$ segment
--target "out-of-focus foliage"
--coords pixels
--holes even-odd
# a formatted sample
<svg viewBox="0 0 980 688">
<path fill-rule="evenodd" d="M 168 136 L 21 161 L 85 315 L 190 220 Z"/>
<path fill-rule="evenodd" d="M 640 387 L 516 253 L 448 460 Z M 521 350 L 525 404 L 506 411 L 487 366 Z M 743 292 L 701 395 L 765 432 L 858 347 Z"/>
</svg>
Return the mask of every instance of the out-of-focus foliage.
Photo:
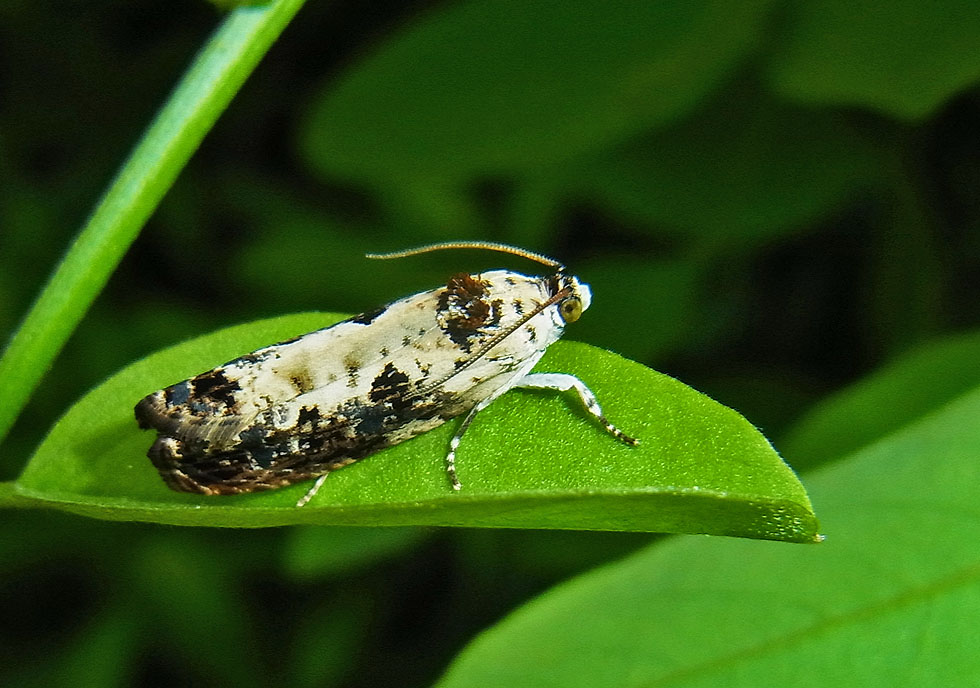
<svg viewBox="0 0 980 688">
<path fill-rule="evenodd" d="M 977 636 L 951 610 L 974 609 L 979 565 L 974 540 L 948 536 L 949 523 L 932 517 L 947 505 L 976 520 L 939 477 L 948 470 L 975 484 L 976 433 L 968 432 L 976 388 L 970 354 L 980 321 L 980 51 L 980 20 L 971 3 L 894 2 L 873 7 L 836 0 L 624 3 L 477 1 L 431 3 L 307 3 L 205 141 L 48 374 L 0 452 L 0 477 L 12 480 L 62 412 L 98 382 L 152 351 L 229 324 L 303 310 L 357 311 L 435 284 L 452 272 L 499 266 L 493 257 L 442 255 L 380 264 L 363 261 L 360 254 L 449 238 L 489 238 L 557 255 L 594 288 L 595 303 L 569 336 L 622 353 L 678 378 L 739 411 L 772 438 L 788 463 L 808 468 L 835 461 L 814 483 L 836 491 L 835 479 L 861 483 L 815 507 L 827 524 L 828 542 L 798 554 L 778 543 L 723 544 L 731 561 L 749 562 L 761 550 L 775 572 L 808 564 L 821 598 L 865 602 L 852 582 L 900 572 L 919 606 L 794 649 L 784 637 L 765 664 L 729 668 L 706 652 L 683 663 L 692 684 L 758 685 L 756 669 L 788 686 L 805 683 L 820 662 L 882 668 L 861 677 L 862 685 L 895 685 L 888 653 L 903 653 L 900 641 L 943 628 L 937 683 L 967 685 Z M 650 542 L 644 535 L 396 530 L 354 545 L 347 529 L 234 531 L 103 523 L 42 510 L 7 510 L 0 532 L 0 684 L 21 685 L 429 685 L 472 637 L 553 584 Z M 84 4 L 7 2 L 0 5 L 0 334 L 8 336 L 152 115 L 221 17 L 207 2 L 128 3 L 108 0 Z M 759 619 L 785 599 L 753 575 L 748 585 L 721 575 L 693 538 L 683 573 L 692 607 L 738 614 L 710 600 L 757 594 Z M 589 666 L 639 677 L 660 658 L 609 652 Z M 905 560 L 862 544 L 883 545 L 875 508 L 911 539 Z M 629 606 L 637 632 L 671 634 L 652 604 Z M 558 593 L 525 610 L 522 619 L 560 606 Z M 682 622 L 721 629 L 710 616 L 682 616 Z M 477 678 L 460 661 L 450 679 L 460 683 Z M 677 545 L 671 547 L 639 556 L 673 562 Z M 877 484 L 876 473 L 893 465 L 903 473 Z M 948 562 L 940 576 L 921 562 Z M 811 581 L 790 590 L 804 600 Z M 594 618 L 596 633 L 616 619 Z"/>
</svg>

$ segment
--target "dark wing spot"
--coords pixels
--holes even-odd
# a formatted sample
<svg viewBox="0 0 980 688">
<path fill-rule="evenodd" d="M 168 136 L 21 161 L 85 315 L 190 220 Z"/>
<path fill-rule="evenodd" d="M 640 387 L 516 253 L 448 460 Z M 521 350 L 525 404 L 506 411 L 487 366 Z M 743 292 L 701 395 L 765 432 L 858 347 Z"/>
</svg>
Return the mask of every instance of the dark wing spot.
<svg viewBox="0 0 980 688">
<path fill-rule="evenodd" d="M 241 441 L 239 447 L 249 453 L 257 465 L 263 468 L 269 468 L 272 464 L 276 457 L 275 449 L 266 443 L 266 438 L 269 434 L 268 431 L 260 426 L 254 426 L 241 432 L 238 436 Z"/>
<path fill-rule="evenodd" d="M 368 325 L 387 310 L 387 306 L 381 307 L 374 310 L 363 313 L 350 319 L 350 322 L 364 325 Z"/>
<path fill-rule="evenodd" d="M 168 405 L 173 406 L 183 405 L 188 401 L 191 391 L 189 381 L 186 380 L 165 389 L 164 394 Z"/>
<path fill-rule="evenodd" d="M 364 404 L 352 399 L 342 410 L 355 426 L 358 435 L 367 438 L 381 438 L 390 429 L 389 424 L 395 417 L 392 410 L 376 404 Z"/>
<path fill-rule="evenodd" d="M 462 350 L 468 352 L 471 346 L 471 338 L 476 336 L 481 328 L 500 322 L 500 300 L 489 302 L 485 298 L 488 294 L 489 283 L 466 274 L 457 274 L 450 278 L 445 289 L 439 295 L 437 306 L 437 318 L 444 333 Z"/>
<path fill-rule="evenodd" d="M 247 354 L 226 363 L 223 367 L 233 366 L 242 367 L 248 367 L 264 361 L 274 355 L 274 350 L 269 349 L 259 352 L 255 352 Z"/>
<path fill-rule="evenodd" d="M 234 393 L 241 390 L 237 381 L 228 379 L 222 369 L 217 369 L 197 376 L 189 380 L 190 385 L 194 396 L 209 400 L 229 407 L 235 404 Z"/>
<path fill-rule="evenodd" d="M 447 284 L 446 291 L 440 298 L 444 298 L 447 295 L 451 295 L 465 301 L 481 298 L 487 296 L 489 283 L 487 281 L 478 279 L 471 275 L 463 273 L 458 273 L 450 278 Z"/>
<path fill-rule="evenodd" d="M 370 400 L 380 405 L 386 405 L 395 410 L 400 410 L 410 405 L 409 396 L 409 378 L 405 373 L 397 369 L 390 361 L 373 382 L 369 394 Z"/>
<path fill-rule="evenodd" d="M 478 328 L 486 322 L 490 315 L 491 307 L 486 301 L 480 300 L 475 300 L 467 303 L 458 316 L 449 319 L 451 325 L 457 329 L 464 330 L 474 330 Z"/>
<path fill-rule="evenodd" d="M 491 314 L 485 326 L 490 327 L 498 327 L 501 318 L 502 300 L 496 299 L 491 302 Z"/>
<path fill-rule="evenodd" d="M 324 438 L 315 435 L 303 440 L 300 446 L 302 451 L 307 452 L 317 452 L 322 450 L 325 444 Z"/>
<path fill-rule="evenodd" d="M 321 417 L 319 410 L 315 407 L 302 406 L 298 415 L 298 424 L 302 426 L 308 423 L 315 429 L 320 421 Z"/>
<path fill-rule="evenodd" d="M 309 371 L 304 370 L 294 372 L 290 379 L 291 382 L 299 394 L 304 394 L 314 389 L 314 385 L 311 377 Z"/>
<path fill-rule="evenodd" d="M 359 374 L 361 367 L 361 362 L 350 354 L 344 358 L 344 363 L 348 377 L 347 386 L 354 387 L 358 384 Z"/>
</svg>

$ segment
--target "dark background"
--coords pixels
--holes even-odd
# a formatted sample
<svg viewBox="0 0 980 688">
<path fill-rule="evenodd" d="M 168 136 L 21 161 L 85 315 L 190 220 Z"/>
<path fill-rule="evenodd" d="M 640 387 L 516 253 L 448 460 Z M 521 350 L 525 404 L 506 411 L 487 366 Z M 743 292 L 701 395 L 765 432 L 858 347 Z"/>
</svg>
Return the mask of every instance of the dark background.
<svg viewBox="0 0 980 688">
<path fill-rule="evenodd" d="M 567 336 L 611 349 L 668 373 L 741 412 L 776 444 L 815 403 L 916 346 L 977 327 L 980 272 L 980 99 L 980 20 L 970 2 L 936 8 L 912 1 L 864 10 L 843 2 L 650 3 L 534 4 L 500 1 L 481 3 L 309 2 L 255 71 L 166 197 L 43 382 L 3 448 L 0 477 L 13 480 L 49 427 L 82 393 L 124 365 L 169 344 L 237 322 L 301 310 L 356 312 L 439 283 L 451 272 L 488 267 L 487 258 L 451 255 L 379 265 L 361 255 L 441 240 L 490 238 L 559 257 L 594 290 L 594 306 Z M 650 541 L 632 534 L 316 529 L 215 532 L 91 521 L 52 513 L 7 511 L 0 530 L 0 684 L 25 686 L 86 677 L 99 684 L 294 685 L 427 685 L 474 634 L 551 584 Z M 0 333 L 11 334 L 112 176 L 222 14 L 205 2 L 164 2 L 7 2 L 0 7 Z M 833 457 L 785 455 L 798 471 Z"/>
</svg>

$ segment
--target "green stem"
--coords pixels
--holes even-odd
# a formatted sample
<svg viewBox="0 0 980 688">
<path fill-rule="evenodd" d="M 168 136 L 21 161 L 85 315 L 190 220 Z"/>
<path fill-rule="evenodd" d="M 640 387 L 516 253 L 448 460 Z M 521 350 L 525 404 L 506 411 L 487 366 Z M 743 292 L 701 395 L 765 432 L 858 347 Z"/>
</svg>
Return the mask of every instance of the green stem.
<svg viewBox="0 0 980 688">
<path fill-rule="evenodd" d="M 304 0 L 275 0 L 264 5 L 240 7 L 230 12 L 195 60 L 126 161 L 28 313 L 0 359 L 0 438 L 1 442 L 40 381 L 171 184 L 249 74 L 302 5 Z"/>
</svg>

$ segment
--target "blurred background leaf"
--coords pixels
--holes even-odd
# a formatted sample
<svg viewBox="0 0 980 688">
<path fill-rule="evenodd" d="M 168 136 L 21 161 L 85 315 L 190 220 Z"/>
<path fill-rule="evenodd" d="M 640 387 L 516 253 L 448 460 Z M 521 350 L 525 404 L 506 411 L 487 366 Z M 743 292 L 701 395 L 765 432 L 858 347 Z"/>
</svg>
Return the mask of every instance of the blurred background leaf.
<svg viewBox="0 0 980 688">
<path fill-rule="evenodd" d="M 421 2 L 307 3 L 204 142 L 64 350 L 0 451 L 0 478 L 14 479 L 55 420 L 88 389 L 149 352 L 231 324 L 311 309 L 355 312 L 441 282 L 450 272 L 500 266 L 492 259 L 435 257 L 377 265 L 358 255 L 452 237 L 506 240 L 555 255 L 594 287 L 595 300 L 573 337 L 618 351 L 690 384 L 743 414 L 771 438 L 789 463 L 807 471 L 830 461 L 845 471 L 851 450 L 930 414 L 974 383 L 972 333 L 980 329 L 980 81 L 978 16 L 972 3 L 716 2 L 599 3 Z M 436 531 L 398 543 L 367 535 L 360 550 L 343 534 L 294 535 L 291 530 L 221 531 L 104 523 L 39 510 L 5 511 L 0 538 L 0 684 L 57 686 L 69 675 L 111 684 L 429 685 L 476 633 L 563 579 L 642 547 L 652 538 L 638 534 Z M 7 338 L 117 167 L 221 16 L 206 1 L 0 3 L 0 333 Z M 801 554 L 773 543 L 715 543 L 746 563 L 763 555 L 788 568 L 796 556 L 819 557 L 849 527 L 852 513 L 831 498 L 816 503 L 830 540 Z M 269 648 L 223 674 L 198 644 L 203 623 L 248 648 Z M 877 645 L 863 635 L 847 646 L 848 657 L 874 656 Z M 922 532 L 928 513 L 903 506 L 909 532 Z M 863 571 L 844 558 L 826 569 L 835 580 Z M 687 575 L 700 581 L 712 564 L 694 555 Z M 942 643 L 950 655 L 973 642 L 954 633 Z M 881 488 L 870 478 L 858 499 L 873 501 Z M 935 470 L 961 470 L 940 453 Z M 939 535 L 960 555 L 970 545 Z M 871 531 L 851 531 L 859 548 Z M 651 623 L 649 634 L 673 631 Z"/>
<path fill-rule="evenodd" d="M 805 416 L 793 426 L 779 444 L 801 469 L 840 457 L 893 432 L 916 419 L 935 411 L 956 397 L 980 385 L 980 332 L 970 332 L 928 342 L 896 358 L 883 368 L 814 405 Z"/>
<path fill-rule="evenodd" d="M 813 2 L 788 4 L 769 67 L 769 74 L 775 90 L 789 98 L 817 105 L 855 105 L 877 110 L 894 117 L 915 121 L 932 113 L 954 94 L 967 89 L 980 78 L 980 54 L 975 50 L 976 38 L 980 30 L 980 16 L 971 0 L 956 0 L 939 4 L 904 0 L 885 4 L 848 2 L 844 0 L 817 0 Z"/>
<path fill-rule="evenodd" d="M 448 5 L 420 17 L 413 25 L 396 34 L 342 78 L 328 85 L 312 108 L 303 131 L 303 148 L 313 166 L 327 176 L 356 177 L 382 184 L 421 178 L 463 185 L 480 176 L 523 173 L 535 175 L 681 117 L 722 80 L 759 39 L 772 0 L 752 0 L 735 5 L 718 0 L 704 3 L 597 3 L 581 0 L 528 3 L 517 0 L 493 0 Z"/>
</svg>

